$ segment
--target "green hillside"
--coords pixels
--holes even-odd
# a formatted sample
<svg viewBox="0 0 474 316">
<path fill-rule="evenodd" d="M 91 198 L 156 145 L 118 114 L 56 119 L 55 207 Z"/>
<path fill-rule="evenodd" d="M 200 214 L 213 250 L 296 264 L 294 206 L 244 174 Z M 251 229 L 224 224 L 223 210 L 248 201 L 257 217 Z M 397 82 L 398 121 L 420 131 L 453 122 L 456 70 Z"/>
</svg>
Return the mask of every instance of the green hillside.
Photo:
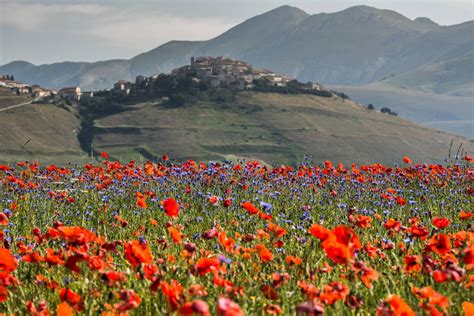
<svg viewBox="0 0 474 316">
<path fill-rule="evenodd" d="M 0 145 L 0 162 L 12 163 L 21 160 L 34 160 L 45 163 L 50 163 L 65 164 L 70 161 L 83 163 L 87 160 L 87 156 L 81 149 L 77 136 L 80 129 L 80 119 L 78 115 L 72 107 L 63 108 L 50 104 L 29 104 L 19 107 L 5 110 L 1 110 L 9 106 L 24 103 L 32 98 L 0 93 L 0 136 L 1 140 Z"/>
<path fill-rule="evenodd" d="M 204 95 L 194 102 L 188 102 L 184 106 L 174 107 L 165 101 L 153 100 L 137 103 L 115 105 L 107 103 L 99 104 L 105 109 L 90 116 L 80 115 L 77 106 L 61 106 L 50 104 L 31 104 L 0 112 L 1 162 L 14 162 L 20 160 L 34 160 L 46 163 L 65 164 L 69 162 L 83 163 L 90 160 L 91 149 L 97 154 L 102 151 L 108 152 L 113 160 L 154 160 L 166 153 L 175 160 L 234 160 L 239 158 L 256 159 L 272 165 L 302 161 L 305 155 L 311 155 L 314 161 L 319 162 L 328 159 L 338 162 L 376 163 L 391 163 L 400 161 L 400 156 L 409 155 L 414 161 L 441 162 L 447 157 L 451 141 L 455 151 L 461 143 L 469 153 L 474 152 L 473 143 L 457 136 L 417 125 L 397 117 L 369 110 L 352 101 L 336 97 L 329 98 L 300 94 L 292 95 L 246 91 L 233 94 L 227 91 L 230 95 L 225 102 L 218 102 L 212 97 Z M 24 100 L 19 97 L 18 104 Z"/>
<path fill-rule="evenodd" d="M 89 130 L 87 137 L 90 146 L 97 151 L 106 151 L 114 158 L 122 160 L 137 159 L 154 159 L 165 153 L 178 160 L 192 159 L 199 160 L 216 160 L 240 158 L 259 159 L 272 165 L 301 161 L 305 155 L 311 155 L 315 161 L 330 159 L 336 161 L 366 163 L 382 162 L 389 163 L 398 161 L 402 155 L 409 155 L 416 161 L 442 161 L 447 157 L 451 140 L 457 146 L 463 142 L 468 151 L 472 152 L 473 144 L 456 136 L 420 126 L 400 118 L 368 110 L 351 101 L 333 97 L 327 98 L 308 95 L 289 95 L 273 93 L 241 92 L 236 94 L 234 100 L 223 103 L 211 101 L 200 101 L 180 107 L 170 107 L 164 103 L 148 102 L 128 106 L 127 111 L 103 117 L 94 121 L 94 127 Z"/>
</svg>

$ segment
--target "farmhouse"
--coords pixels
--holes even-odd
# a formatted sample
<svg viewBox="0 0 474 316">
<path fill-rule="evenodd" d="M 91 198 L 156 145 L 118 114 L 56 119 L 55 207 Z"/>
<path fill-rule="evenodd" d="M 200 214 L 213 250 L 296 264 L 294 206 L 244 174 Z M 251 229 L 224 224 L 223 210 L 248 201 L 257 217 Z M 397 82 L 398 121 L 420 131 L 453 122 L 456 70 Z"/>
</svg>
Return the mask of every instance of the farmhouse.
<svg viewBox="0 0 474 316">
<path fill-rule="evenodd" d="M 76 101 L 80 100 L 82 93 L 80 87 L 65 87 L 67 88 L 63 88 L 58 91 L 58 96 L 59 96 L 72 101 Z"/>
<path fill-rule="evenodd" d="M 132 85 L 130 81 L 122 80 L 118 80 L 114 85 L 114 86 L 113 90 L 118 91 L 125 92 L 123 93 L 129 94 L 132 87 Z"/>
</svg>

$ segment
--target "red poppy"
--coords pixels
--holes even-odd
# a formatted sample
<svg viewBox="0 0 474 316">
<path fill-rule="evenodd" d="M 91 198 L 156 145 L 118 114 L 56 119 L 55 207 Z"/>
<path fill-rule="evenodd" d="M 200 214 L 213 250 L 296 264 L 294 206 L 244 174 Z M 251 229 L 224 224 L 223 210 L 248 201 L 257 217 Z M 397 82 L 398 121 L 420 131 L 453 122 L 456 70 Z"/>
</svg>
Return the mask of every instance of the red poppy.
<svg viewBox="0 0 474 316">
<path fill-rule="evenodd" d="M 180 308 L 179 313 L 182 316 L 197 315 L 204 316 L 208 316 L 210 315 L 209 308 L 208 304 L 204 301 L 200 300 L 194 300 L 196 301 L 186 303 Z"/>
<path fill-rule="evenodd" d="M 265 306 L 265 311 L 267 314 L 274 315 L 279 314 L 283 314 L 283 311 L 280 306 L 273 304 L 269 304 Z"/>
<path fill-rule="evenodd" d="M 11 272 L 15 270 L 18 265 L 17 261 L 13 255 L 11 253 L 9 249 L 1 248 L 0 249 L 0 272 Z"/>
<path fill-rule="evenodd" d="M 421 260 L 420 256 L 414 255 L 410 255 L 412 256 L 405 256 L 404 261 L 405 265 L 404 268 L 404 272 L 407 273 L 416 272 L 420 272 L 421 270 L 421 266 L 420 264 Z"/>
<path fill-rule="evenodd" d="M 460 219 L 463 220 L 471 219 L 472 217 L 472 212 L 460 211 L 459 214 Z"/>
<path fill-rule="evenodd" d="M 314 236 L 322 241 L 324 241 L 332 232 L 328 229 L 318 224 L 313 224 L 309 229 L 309 233 L 310 233 Z"/>
<path fill-rule="evenodd" d="M 219 200 L 217 196 L 211 196 L 210 198 L 209 196 L 208 202 L 213 205 L 217 205 Z"/>
<path fill-rule="evenodd" d="M 276 300 L 280 297 L 279 296 L 277 292 L 272 286 L 265 284 L 266 285 L 262 285 L 261 290 L 265 298 L 269 299 L 270 300 Z"/>
<path fill-rule="evenodd" d="M 392 218 L 391 218 L 384 223 L 384 227 L 388 230 L 392 230 L 392 229 L 397 232 L 401 229 L 401 222 L 399 221 L 397 221 Z"/>
<path fill-rule="evenodd" d="M 466 301 L 462 303 L 462 305 L 463 311 L 465 316 L 470 316 L 474 315 L 474 303 L 468 302 Z"/>
<path fill-rule="evenodd" d="M 429 233 L 429 229 L 420 225 L 414 225 L 410 227 L 409 231 L 413 237 L 417 237 L 421 239 L 421 240 L 425 240 L 427 237 Z"/>
<path fill-rule="evenodd" d="M 137 197 L 137 201 L 136 203 L 138 207 L 143 208 L 147 208 L 148 206 L 146 202 L 146 198 L 142 197 Z"/>
<path fill-rule="evenodd" d="M 285 260 L 286 264 L 290 266 L 296 265 L 300 265 L 302 263 L 302 259 L 298 257 L 293 257 L 295 256 L 288 255 Z"/>
<path fill-rule="evenodd" d="M 234 239 L 227 236 L 226 232 L 219 232 L 218 234 L 218 238 L 219 244 L 225 248 L 227 252 L 233 252 L 234 248 L 236 243 Z"/>
<path fill-rule="evenodd" d="M 355 270 L 360 279 L 364 284 L 367 288 L 372 289 L 373 285 L 372 284 L 373 281 L 377 281 L 379 277 L 378 272 L 375 270 L 368 267 L 362 262 L 361 263 L 360 261 L 355 263 L 353 267 Z"/>
<path fill-rule="evenodd" d="M 96 240 L 96 234 L 79 226 L 61 226 L 57 228 L 57 231 L 59 231 L 59 235 L 71 243 L 84 244 L 90 243 L 92 241 Z"/>
<path fill-rule="evenodd" d="M 81 300 L 81 296 L 78 294 L 67 288 L 62 288 L 59 295 L 61 301 L 66 301 L 72 305 L 79 303 Z"/>
<path fill-rule="evenodd" d="M 220 262 L 218 258 L 201 258 L 197 261 L 196 265 L 196 269 L 200 275 L 204 275 L 210 272 L 219 270 Z"/>
<path fill-rule="evenodd" d="M 0 285 L 0 303 L 5 302 L 8 298 L 9 293 L 7 288 L 2 285 Z"/>
<path fill-rule="evenodd" d="M 438 234 L 431 237 L 429 245 L 431 250 L 441 255 L 447 254 L 451 249 L 451 243 L 449 237 L 445 234 Z"/>
<path fill-rule="evenodd" d="M 430 287 L 417 288 L 413 286 L 411 288 L 412 293 L 421 301 L 419 305 L 423 309 L 432 315 L 436 315 L 440 314 L 436 308 L 438 307 L 442 309 L 446 312 L 446 310 L 449 306 L 448 298 L 437 292 Z"/>
<path fill-rule="evenodd" d="M 402 197 L 398 196 L 396 200 L 397 202 L 397 204 L 402 205 L 400 206 L 406 205 L 406 200 L 403 198 Z"/>
<path fill-rule="evenodd" d="M 380 316 L 386 315 L 401 316 L 416 316 L 416 314 L 410 306 L 399 296 L 392 294 L 386 299 L 387 307 L 383 305 L 377 308 L 377 315 Z"/>
<path fill-rule="evenodd" d="M 113 286 L 126 281 L 127 279 L 126 275 L 124 273 L 115 271 L 108 271 L 103 274 L 103 278 L 102 278 L 108 286 Z"/>
<path fill-rule="evenodd" d="M 109 156 L 106 152 L 102 151 L 101 154 L 102 157 L 106 159 L 110 157 Z"/>
<path fill-rule="evenodd" d="M 411 164 L 412 162 L 410 158 L 406 156 L 405 157 L 404 155 L 403 160 L 406 164 Z"/>
<path fill-rule="evenodd" d="M 167 229 L 170 234 L 172 238 L 174 243 L 179 244 L 181 244 L 182 240 L 182 237 L 180 232 L 179 231 L 179 230 L 172 226 L 167 227 Z"/>
<path fill-rule="evenodd" d="M 164 295 L 167 297 L 168 303 L 173 311 L 177 309 L 179 305 L 179 302 L 181 299 L 183 288 L 179 282 L 175 280 L 171 280 L 170 284 L 166 281 L 161 282 L 160 287 Z"/>
<path fill-rule="evenodd" d="M 179 205 L 175 200 L 174 198 L 170 197 L 169 199 L 161 201 L 164 208 L 166 215 L 173 218 L 177 218 L 179 215 Z"/>
<path fill-rule="evenodd" d="M 94 256 L 89 258 L 88 267 L 93 270 L 102 270 L 106 267 L 108 267 L 108 266 L 107 262 L 102 259 L 102 258 L 98 256 Z"/>
<path fill-rule="evenodd" d="M 327 256 L 337 263 L 346 264 L 353 256 L 354 252 L 360 250 L 362 247 L 360 240 L 352 229 L 346 226 L 342 225 L 337 226 L 331 231 L 320 225 L 314 223 L 309 230 L 311 234 L 323 241 L 322 246 L 325 251 Z"/>
<path fill-rule="evenodd" d="M 243 203 L 242 202 L 242 207 L 246 209 L 249 213 L 251 215 L 253 215 L 259 213 L 259 209 L 252 204 L 251 202 L 247 201 Z"/>
<path fill-rule="evenodd" d="M 277 237 L 279 238 L 285 235 L 286 235 L 287 231 L 282 227 L 281 227 L 276 224 L 272 222 L 269 222 L 268 229 L 273 232 L 274 232 Z"/>
<path fill-rule="evenodd" d="M 450 224 L 450 220 L 446 218 L 442 218 L 438 217 L 433 219 L 433 224 L 436 228 L 441 229 L 442 229 L 446 227 Z"/>
<path fill-rule="evenodd" d="M 355 217 L 356 221 L 356 226 L 360 227 L 361 228 L 367 228 L 371 227 L 371 223 L 373 219 L 369 216 L 360 215 L 356 215 Z"/>
<path fill-rule="evenodd" d="M 331 305 L 335 303 L 336 301 L 341 300 L 345 300 L 346 296 L 350 293 L 350 289 L 344 284 L 340 282 L 333 282 L 328 285 L 324 285 L 324 290 L 320 295 L 320 300 L 325 304 Z"/>
<path fill-rule="evenodd" d="M 466 266 L 466 269 L 469 270 L 473 270 L 474 268 L 474 243 L 470 245 L 463 251 L 464 258 L 463 256 L 463 261 Z"/>
<path fill-rule="evenodd" d="M 337 263 L 342 264 L 346 264 L 351 258 L 352 260 L 352 254 L 348 247 L 346 245 L 336 242 L 325 242 L 323 247 L 327 256 L 332 260 Z"/>
<path fill-rule="evenodd" d="M 9 223 L 8 217 L 2 212 L 1 214 L 0 212 L 0 225 L 5 226 L 7 226 Z"/>
<path fill-rule="evenodd" d="M 144 243 L 135 240 L 130 242 L 125 245 L 125 255 L 124 255 L 127 260 L 133 267 L 137 267 L 141 264 L 147 264 L 152 263 L 153 257 L 150 248 Z"/>
<path fill-rule="evenodd" d="M 121 302 L 114 304 L 114 308 L 119 311 L 122 312 L 132 309 L 136 308 L 139 306 L 141 302 L 141 298 L 132 290 L 120 290 L 119 295 Z"/>
<path fill-rule="evenodd" d="M 347 246 L 352 250 L 355 251 L 359 250 L 363 247 L 358 237 L 352 229 L 344 225 L 340 225 L 336 227 L 335 227 L 332 232 L 336 237 L 338 242 Z"/>
<path fill-rule="evenodd" d="M 64 300 L 63 302 L 57 305 L 57 316 L 70 316 L 74 315 L 72 307 L 66 302 Z"/>
<path fill-rule="evenodd" d="M 271 251 L 264 245 L 262 244 L 260 244 L 255 247 L 257 249 L 260 259 L 265 262 L 271 261 L 273 259 L 273 255 Z"/>
<path fill-rule="evenodd" d="M 208 230 L 203 233 L 202 232 L 202 237 L 205 239 L 211 239 L 216 237 L 219 233 L 216 229 L 212 229 Z"/>
<path fill-rule="evenodd" d="M 218 300 L 218 315 L 223 316 L 243 316 L 245 315 L 238 304 L 234 302 L 230 299 L 225 297 L 220 297 Z"/>
</svg>

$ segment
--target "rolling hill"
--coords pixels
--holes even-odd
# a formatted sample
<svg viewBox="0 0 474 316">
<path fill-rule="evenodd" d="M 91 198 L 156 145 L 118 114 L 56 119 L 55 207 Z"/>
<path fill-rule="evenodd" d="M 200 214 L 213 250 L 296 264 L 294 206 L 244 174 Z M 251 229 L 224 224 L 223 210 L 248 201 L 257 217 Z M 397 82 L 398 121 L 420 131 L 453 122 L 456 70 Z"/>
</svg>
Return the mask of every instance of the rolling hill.
<svg viewBox="0 0 474 316">
<path fill-rule="evenodd" d="M 147 159 L 153 160 L 165 153 L 177 160 L 216 160 L 244 158 L 257 159 L 271 165 L 302 161 L 305 155 L 311 155 L 316 163 L 328 159 L 338 162 L 375 163 L 397 163 L 403 155 L 409 155 L 414 161 L 433 162 L 443 162 L 447 155 L 452 140 L 456 149 L 462 144 L 463 148 L 471 154 L 474 150 L 474 144 L 460 137 L 418 125 L 400 118 L 367 109 L 352 101 L 336 97 L 328 98 L 302 94 L 292 95 L 244 91 L 236 93 L 231 101 L 218 102 L 206 97 L 180 107 L 171 107 L 165 102 L 156 100 L 124 105 L 124 111 L 118 113 L 98 116 L 87 122 L 79 114 L 76 107 L 47 104 L 31 104 L 2 112 L 0 116 L 0 135 L 3 140 L 0 150 L 0 161 L 11 162 L 23 159 L 60 163 L 87 161 L 90 149 L 96 152 L 107 151 L 111 157 L 122 161 Z M 81 132 L 85 122 L 90 126 Z"/>
<path fill-rule="evenodd" d="M 19 107 L 6 110 L 1 110 L 8 106 L 25 103 L 28 99 L 7 94 L 0 93 L 0 138 L 2 139 L 0 147 L 0 162 L 4 162 L 10 163 L 22 160 L 38 161 L 44 163 L 48 163 L 65 164 L 71 161 L 74 162 L 82 163 L 87 161 L 87 155 L 82 151 L 77 135 L 81 127 L 81 122 L 79 116 L 72 107 L 64 108 L 49 104 L 29 104 Z"/>
<path fill-rule="evenodd" d="M 445 131 L 461 135 L 469 139 L 474 139 L 474 97 L 468 97 L 445 95 L 431 93 L 418 90 L 402 88 L 383 82 L 360 86 L 330 86 L 335 90 L 343 92 L 347 94 L 354 100 L 362 104 L 372 104 L 378 109 L 384 107 L 388 107 L 396 112 L 403 118 L 418 122 L 418 123 Z"/>
<path fill-rule="evenodd" d="M 379 82 L 381 84 L 387 85 L 403 89 L 420 91 L 428 93 L 443 94 L 454 96 L 469 97 L 474 97 L 474 50 L 465 55 L 423 66 Z"/>
</svg>

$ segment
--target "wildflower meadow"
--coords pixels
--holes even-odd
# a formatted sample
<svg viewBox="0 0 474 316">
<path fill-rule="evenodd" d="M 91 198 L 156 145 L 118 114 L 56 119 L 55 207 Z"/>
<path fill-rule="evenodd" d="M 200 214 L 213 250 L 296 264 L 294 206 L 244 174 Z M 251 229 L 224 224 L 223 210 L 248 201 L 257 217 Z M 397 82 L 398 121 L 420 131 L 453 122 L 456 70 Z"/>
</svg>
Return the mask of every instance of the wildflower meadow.
<svg viewBox="0 0 474 316">
<path fill-rule="evenodd" d="M 471 157 L 445 165 L 414 164 L 408 157 L 401 158 L 399 165 L 341 165 L 327 161 L 318 165 L 308 161 L 294 166 L 269 167 L 253 161 L 200 163 L 190 160 L 184 163 L 174 163 L 165 156 L 157 162 L 123 164 L 109 159 L 104 151 L 101 161 L 92 165 L 44 166 L 29 162 L 0 166 L 0 314 L 11 315 L 370 315 L 474 315 L 474 232 L 472 215 L 474 187 Z"/>
</svg>

